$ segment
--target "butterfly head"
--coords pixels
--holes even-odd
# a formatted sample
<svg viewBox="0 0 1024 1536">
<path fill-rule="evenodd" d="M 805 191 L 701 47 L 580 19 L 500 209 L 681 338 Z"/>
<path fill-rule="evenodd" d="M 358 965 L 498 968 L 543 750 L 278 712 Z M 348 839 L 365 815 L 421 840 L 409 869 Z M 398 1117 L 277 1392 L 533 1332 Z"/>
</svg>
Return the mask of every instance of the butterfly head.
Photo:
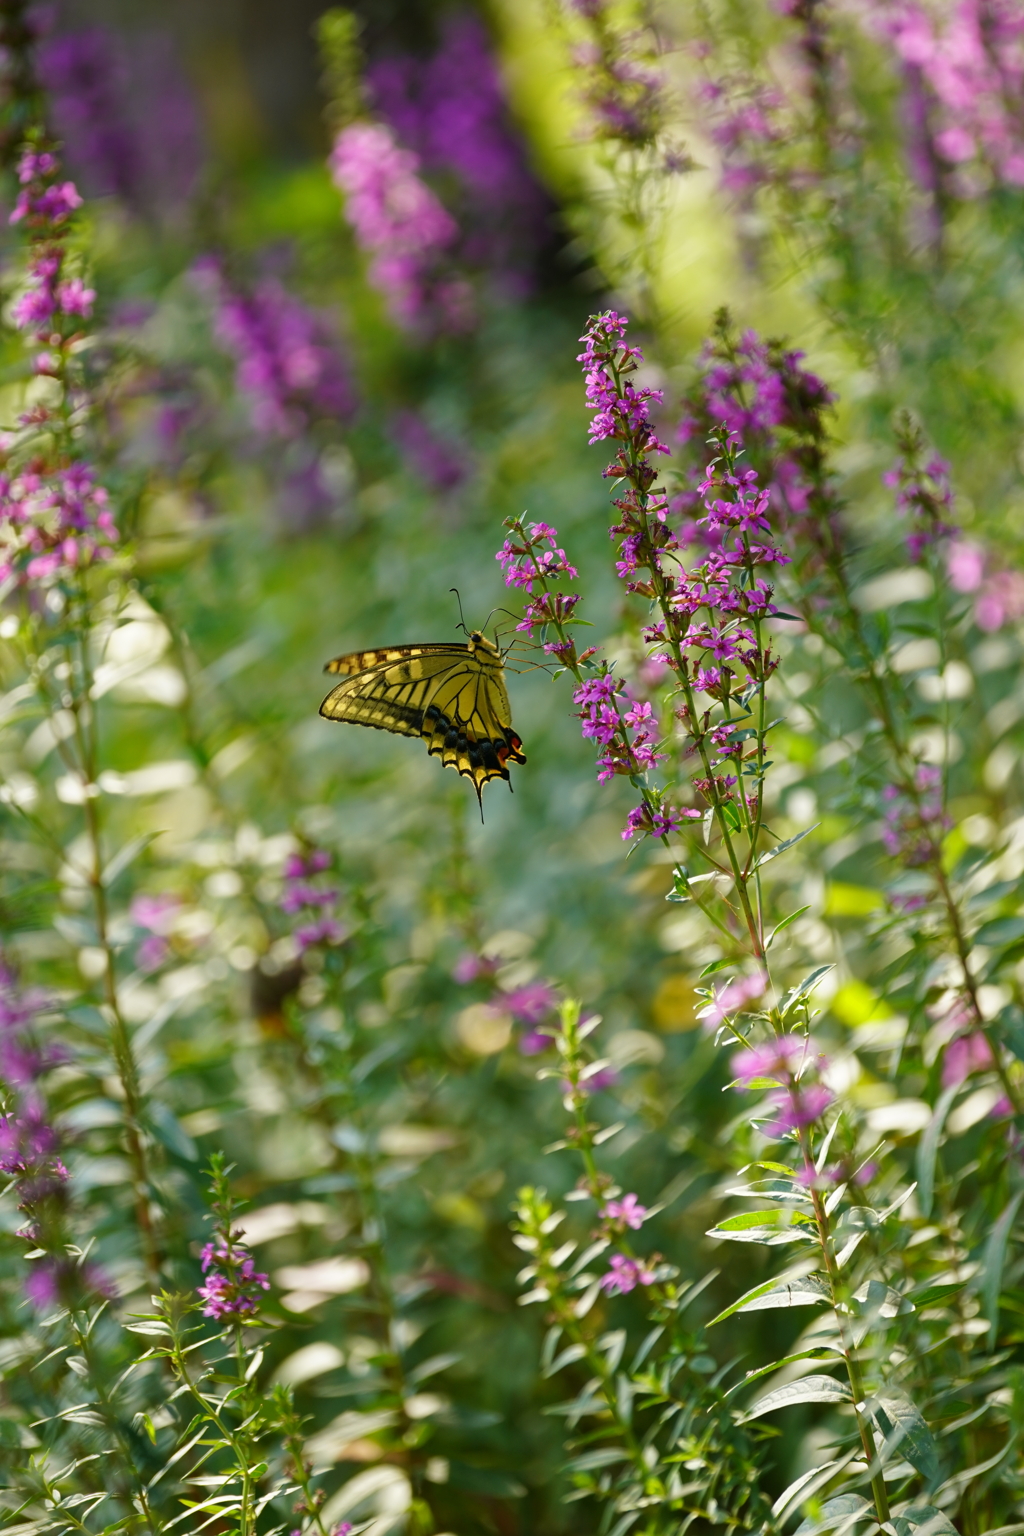
<svg viewBox="0 0 1024 1536">
<path fill-rule="evenodd" d="M 500 659 L 501 653 L 497 645 L 488 639 L 481 631 L 473 630 L 468 637 L 468 648 L 471 654 L 481 654 L 488 657 Z"/>
</svg>

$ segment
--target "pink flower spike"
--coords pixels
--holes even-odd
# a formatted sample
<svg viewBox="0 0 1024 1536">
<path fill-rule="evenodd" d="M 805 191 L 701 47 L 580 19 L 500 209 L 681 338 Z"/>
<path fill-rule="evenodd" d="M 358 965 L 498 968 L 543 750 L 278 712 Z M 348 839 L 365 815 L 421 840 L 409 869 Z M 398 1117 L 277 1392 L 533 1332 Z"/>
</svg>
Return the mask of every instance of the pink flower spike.
<svg viewBox="0 0 1024 1536">
<path fill-rule="evenodd" d="M 745 1088 L 758 1079 L 773 1079 L 787 1081 L 793 1078 L 796 1069 L 806 1055 L 808 1042 L 802 1036 L 784 1035 L 738 1053 L 732 1058 L 731 1066 L 737 1080 Z"/>
</svg>

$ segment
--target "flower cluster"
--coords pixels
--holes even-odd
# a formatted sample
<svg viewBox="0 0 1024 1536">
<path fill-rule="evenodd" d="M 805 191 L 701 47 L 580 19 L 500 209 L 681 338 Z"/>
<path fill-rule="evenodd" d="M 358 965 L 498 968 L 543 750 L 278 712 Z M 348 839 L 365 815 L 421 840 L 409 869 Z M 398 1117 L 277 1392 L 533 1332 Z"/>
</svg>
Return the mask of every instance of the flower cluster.
<svg viewBox="0 0 1024 1536">
<path fill-rule="evenodd" d="M 66 1224 L 69 1174 L 61 1156 L 62 1138 L 47 1113 L 42 1081 L 46 1073 L 66 1057 L 63 1050 L 39 1039 L 38 1020 L 48 1001 L 40 992 L 20 989 L 14 972 L 0 960 L 0 1072 L 15 1092 L 15 1100 L 0 1118 L 0 1171 L 10 1177 L 18 1208 L 26 1219 L 18 1235 L 26 1242 L 36 1261 L 26 1281 L 26 1293 L 37 1308 L 49 1305 L 75 1289 L 75 1274 L 94 1289 L 106 1289 L 107 1283 L 97 1268 L 78 1265 L 68 1257 Z"/>
<path fill-rule="evenodd" d="M 252 424 L 259 433 L 282 438 L 296 438 L 317 419 L 347 420 L 355 407 L 355 392 L 351 376 L 326 320 L 287 291 L 277 279 L 268 277 L 256 283 L 248 293 L 232 290 L 217 262 L 208 258 L 194 270 L 215 309 L 215 334 L 237 361 L 236 385 L 249 402 Z"/>
<path fill-rule="evenodd" d="M 369 279 L 385 297 L 394 320 L 408 327 L 417 326 L 428 318 L 458 330 L 468 319 L 469 292 L 464 280 L 440 276 L 440 258 L 458 235 L 458 226 L 419 175 L 420 156 L 399 146 L 391 129 L 384 124 L 360 121 L 343 128 L 336 138 L 330 161 L 333 180 L 345 196 L 345 213 L 360 246 L 370 253 Z"/>
<path fill-rule="evenodd" d="M 903 451 L 895 466 L 883 475 L 884 484 L 896 489 L 896 502 L 898 511 L 912 521 L 906 540 L 907 551 L 912 560 L 920 562 L 927 548 L 957 533 L 956 526 L 949 519 L 952 514 L 953 496 L 947 463 L 936 455 L 921 463 L 921 436 L 908 420 L 899 425 L 898 433 Z"/>
<path fill-rule="evenodd" d="M 91 194 L 116 195 L 133 209 L 150 211 L 178 210 L 194 190 L 202 168 L 203 149 L 197 100 L 168 34 L 144 33 L 127 37 L 102 26 L 69 31 L 63 29 L 49 36 L 39 52 L 39 74 L 49 96 L 55 132 L 66 145 L 70 160 Z"/>
<path fill-rule="evenodd" d="M 952 824 L 944 806 L 942 769 L 934 765 L 920 764 L 916 769 L 912 785 L 887 784 L 882 791 L 882 799 L 885 806 L 882 839 L 887 852 L 910 868 L 931 864 L 940 858 L 942 838 Z"/>
<path fill-rule="evenodd" d="M 995 181 L 1016 189 L 1024 185 L 1024 16 L 1016 0 L 964 0 L 938 9 L 911 0 L 872 0 L 863 9 L 870 30 L 888 39 L 903 67 L 909 85 L 923 96 L 930 155 L 941 167 L 949 190 L 959 197 L 977 197 Z"/>
<path fill-rule="evenodd" d="M 181 901 L 171 894 L 139 894 L 132 900 L 129 914 L 133 923 L 146 933 L 135 953 L 135 962 L 141 971 L 152 972 L 160 968 L 171 956 L 171 948 L 168 939 L 174 929 L 181 907 Z"/>
<path fill-rule="evenodd" d="M 196 1291 L 203 1303 L 203 1315 L 219 1321 L 253 1318 L 258 1312 L 260 1304 L 259 1292 L 271 1289 L 268 1275 L 256 1271 L 252 1256 L 229 1229 L 216 1233 L 214 1240 L 204 1246 L 201 1257 L 201 1267 L 206 1280 Z"/>
<path fill-rule="evenodd" d="M 585 38 L 575 45 L 572 58 L 580 77 L 580 96 L 591 116 L 592 137 L 634 151 L 654 146 L 665 121 L 667 105 L 663 75 L 657 64 L 656 43 L 645 38 L 641 32 L 622 32 L 614 23 L 610 6 L 603 0 L 570 0 L 571 7 L 587 24 Z M 691 162 L 680 157 L 679 169 Z"/>
<path fill-rule="evenodd" d="M 772 1118 L 760 1126 L 763 1135 L 777 1139 L 802 1130 L 819 1119 L 835 1095 L 822 1083 L 806 1083 L 801 1080 L 812 1063 L 808 1040 L 802 1036 L 782 1034 L 759 1046 L 746 1048 L 733 1057 L 732 1064 L 737 1086 L 746 1090 L 757 1089 L 776 1083 L 766 1100 L 773 1110 Z M 825 1059 L 818 1057 L 817 1064 L 820 1072 Z"/>
<path fill-rule="evenodd" d="M 700 103 L 710 122 L 710 136 L 722 159 L 721 186 L 728 192 L 741 195 L 748 194 L 771 177 L 766 150 L 781 141 L 785 133 L 779 114 L 785 102 L 778 91 L 751 78 L 723 77 L 705 79 L 699 90 Z"/>
<path fill-rule="evenodd" d="M 822 416 L 836 398 L 822 380 L 803 366 L 804 354 L 777 341 L 763 341 L 751 329 L 734 338 L 726 310 L 716 317 L 715 333 L 703 349 L 701 375 L 686 397 L 676 439 L 682 445 L 692 442 L 702 444 L 719 424 L 740 441 L 759 468 L 761 481 L 772 489 L 773 505 L 788 518 L 800 517 L 812 507 L 823 434 Z M 682 511 L 699 503 L 697 497 L 683 495 L 673 501 L 673 508 Z M 703 535 L 693 523 L 685 530 L 687 542 L 699 542 Z"/>
<path fill-rule="evenodd" d="M 607 1295 L 627 1294 L 636 1288 L 637 1284 L 646 1286 L 652 1284 L 657 1276 L 642 1260 L 616 1253 L 609 1260 L 610 1268 L 601 1279 L 601 1285 Z"/>
<path fill-rule="evenodd" d="M 558 534 L 554 528 L 544 523 L 532 523 L 525 526 L 519 539 L 505 539 L 502 549 L 495 557 L 501 564 L 505 585 L 522 589 L 532 596 L 536 582 L 564 575 L 575 578 L 578 571 L 568 563 L 564 549 L 557 547 Z"/>
<path fill-rule="evenodd" d="M 337 888 L 318 885 L 315 878 L 329 868 L 332 861 L 329 852 L 314 849 L 307 853 L 289 855 L 284 868 L 284 891 L 280 904 L 281 910 L 291 917 L 301 916 L 305 919 L 294 931 L 293 936 L 301 951 L 320 944 L 335 945 L 342 943 L 347 936 L 347 930 L 337 917 L 336 910 L 339 894 Z"/>
<path fill-rule="evenodd" d="M 38 455 L 21 463 L 25 439 L 49 423 L 51 410 L 41 403 L 21 419 L 22 432 L 0 438 L 0 580 L 49 583 L 110 557 L 117 535 L 106 489 L 97 485 L 91 467 L 79 461 L 49 461 Z M 26 284 L 10 309 L 14 325 L 25 333 L 33 354 L 33 371 L 54 378 L 67 390 L 76 344 L 81 338 L 81 320 L 90 314 L 96 294 L 71 269 L 67 243 L 71 217 L 82 201 L 73 183 L 60 179 L 60 163 L 51 151 L 33 146 L 24 152 L 19 165 L 20 191 L 9 221 L 25 225 L 31 249 Z"/>
<path fill-rule="evenodd" d="M 436 429 L 421 412 L 414 410 L 401 410 L 392 417 L 392 431 L 397 446 L 407 466 L 436 492 L 449 493 L 456 490 L 466 479 L 470 471 L 470 465 L 466 449 L 458 440 Z"/>
<path fill-rule="evenodd" d="M 718 1029 L 726 1020 L 745 1010 L 747 1004 L 763 996 L 768 985 L 766 973 L 759 970 L 748 975 L 739 977 L 714 990 L 709 1001 L 701 1011 L 699 1016 L 705 1030 L 711 1032 Z"/>
<path fill-rule="evenodd" d="M 987 632 L 995 632 L 1008 623 L 1024 617 L 1024 576 L 1021 572 L 997 568 L 991 553 L 978 544 L 961 538 L 953 538 L 946 550 L 946 567 L 950 584 L 957 592 L 973 594 L 973 617 L 979 628 Z"/>
<path fill-rule="evenodd" d="M 461 235 L 456 253 L 460 264 L 484 268 L 514 290 L 522 288 L 545 227 L 546 198 L 528 169 L 520 142 L 508 125 L 503 92 L 484 28 L 477 17 L 464 13 L 451 16 L 442 26 L 439 47 L 432 56 L 392 55 L 378 60 L 366 73 L 376 112 L 392 128 L 401 144 L 418 155 L 426 172 L 443 176 L 453 191 L 460 215 Z"/>
</svg>

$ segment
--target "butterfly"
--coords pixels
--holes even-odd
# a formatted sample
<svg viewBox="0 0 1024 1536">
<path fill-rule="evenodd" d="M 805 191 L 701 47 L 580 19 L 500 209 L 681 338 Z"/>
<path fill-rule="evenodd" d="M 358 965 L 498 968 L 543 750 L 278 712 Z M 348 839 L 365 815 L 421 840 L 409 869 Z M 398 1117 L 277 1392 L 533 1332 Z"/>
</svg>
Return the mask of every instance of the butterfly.
<svg viewBox="0 0 1024 1536">
<path fill-rule="evenodd" d="M 345 676 L 322 703 L 319 713 L 325 718 L 424 738 L 429 753 L 473 780 L 482 811 L 482 787 L 496 777 L 511 782 L 507 762 L 526 763 L 521 739 L 511 727 L 511 710 L 504 679 L 504 659 L 499 647 L 478 631 L 471 631 L 466 642 L 413 644 L 349 653 L 330 660 L 323 670 Z"/>
</svg>

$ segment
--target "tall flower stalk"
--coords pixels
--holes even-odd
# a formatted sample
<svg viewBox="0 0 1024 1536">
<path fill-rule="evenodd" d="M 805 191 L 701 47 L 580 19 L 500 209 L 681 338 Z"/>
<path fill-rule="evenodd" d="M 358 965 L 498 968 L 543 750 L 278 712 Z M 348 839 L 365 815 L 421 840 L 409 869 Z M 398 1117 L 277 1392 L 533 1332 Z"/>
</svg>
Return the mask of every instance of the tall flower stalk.
<svg viewBox="0 0 1024 1536">
<path fill-rule="evenodd" d="M 73 183 L 63 178 L 58 157 L 40 137 L 27 144 L 19 164 L 20 191 L 10 220 L 27 232 L 27 262 L 22 289 L 12 305 L 12 321 L 24 336 L 29 368 L 47 387 L 3 437 L 0 488 L 0 572 L 8 598 L 20 605 L 18 636 L 31 677 L 50 720 L 57 747 L 67 772 L 61 786 L 65 801 L 81 807 L 87 853 L 80 875 L 91 896 L 96 945 L 103 957 L 103 1010 L 123 1102 L 125 1141 L 131 1167 L 137 1224 L 145 1261 L 154 1282 L 159 1275 L 160 1245 L 152 1214 L 153 1195 L 139 1075 L 119 997 L 115 948 L 111 936 L 108 885 L 119 864 L 103 838 L 98 784 L 101 760 L 94 650 L 98 619 L 112 604 L 103 569 L 113 571 L 117 532 L 108 495 L 85 455 L 92 402 L 84 367 L 88 322 L 95 300 L 71 238 L 75 212 L 82 201 Z M 34 823 L 47 844 L 52 841 L 44 823 Z"/>
</svg>

